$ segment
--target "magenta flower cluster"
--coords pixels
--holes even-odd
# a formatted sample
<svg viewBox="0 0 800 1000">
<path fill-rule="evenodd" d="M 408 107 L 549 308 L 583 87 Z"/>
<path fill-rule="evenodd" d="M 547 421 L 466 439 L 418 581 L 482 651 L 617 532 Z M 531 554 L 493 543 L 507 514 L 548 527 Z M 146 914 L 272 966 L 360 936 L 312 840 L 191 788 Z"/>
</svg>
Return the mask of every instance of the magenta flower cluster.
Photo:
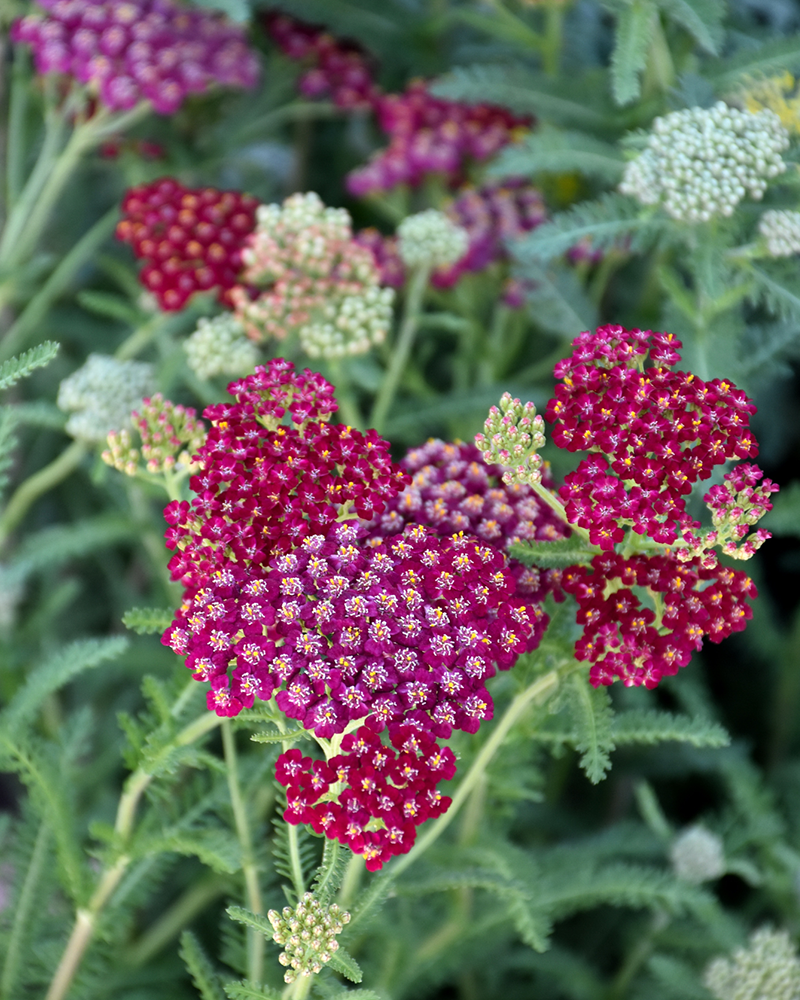
<svg viewBox="0 0 800 1000">
<path fill-rule="evenodd" d="M 429 734 L 412 726 L 402 724 L 389 727 L 390 740 L 388 744 L 371 728 L 364 726 L 342 740 L 342 753 L 326 762 L 303 756 L 300 750 L 293 749 L 281 755 L 276 769 L 278 782 L 287 788 L 286 818 L 289 822 L 310 824 L 315 831 L 348 846 L 365 857 L 367 870 L 376 871 L 392 856 L 408 852 L 413 844 L 418 824 L 444 813 L 452 802 L 435 787 L 438 782 L 452 778 L 456 770 L 454 753 L 448 748 L 440 747 Z M 332 789 L 340 783 L 345 786 L 335 802 L 330 799 Z"/>
<path fill-rule="evenodd" d="M 693 652 L 699 650 L 706 635 L 716 644 L 735 631 L 744 629 L 753 612 L 745 600 L 757 597 L 755 584 L 744 572 L 721 567 L 705 568 L 699 559 L 680 561 L 672 554 L 652 556 L 637 555 L 626 558 L 611 552 L 596 556 L 590 567 L 571 567 L 562 574 L 563 589 L 579 602 L 578 622 L 584 630 L 574 649 L 577 660 L 591 662 L 590 680 L 595 686 L 607 685 L 620 678 L 626 686 L 639 685 L 654 688 L 664 676 L 672 675 L 689 662 Z M 649 595 L 652 607 L 644 605 L 639 595 L 643 591 Z"/>
<path fill-rule="evenodd" d="M 773 507 L 769 496 L 780 488 L 769 479 L 763 479 L 763 470 L 749 463 L 742 463 L 723 477 L 723 483 L 712 487 L 703 499 L 711 512 L 714 530 L 701 537 L 689 532 L 683 536 L 691 548 L 700 544 L 704 549 L 709 545 L 721 542 L 723 551 L 734 558 L 750 558 L 771 536 L 770 532 L 759 528 L 750 536 L 750 529 Z"/>
<path fill-rule="evenodd" d="M 409 524 L 385 537 L 367 527 L 409 482 L 409 476 L 390 462 L 386 440 L 327 421 L 336 406 L 331 386 L 319 376 L 280 360 L 229 386 L 237 402 L 209 407 L 204 414 L 212 426 L 196 458 L 201 471 L 190 480 L 196 499 L 167 506 L 171 574 L 185 586 L 185 597 L 162 641 L 185 658 L 196 679 L 210 683 L 208 706 L 221 715 L 230 716 L 274 696 L 278 709 L 323 740 L 364 719 L 359 736 L 385 746 L 389 771 L 374 778 L 380 794 L 374 799 L 361 758 L 336 811 L 327 797 L 322 810 L 333 809 L 330 833 L 357 848 L 377 867 L 391 854 L 410 849 L 416 823 L 448 805 L 435 786 L 445 775 L 452 776 L 450 752 L 433 745 L 457 729 L 473 733 L 494 709 L 485 681 L 538 643 L 544 624 L 544 614 L 510 567 L 501 548 L 466 530 L 440 534 L 420 524 Z M 287 772 L 289 822 L 310 822 L 322 815 L 308 796 L 341 780 L 321 762 Z M 338 774 L 358 749 L 348 735 L 334 770 Z M 408 755 L 409 740 L 421 747 L 419 760 Z M 395 757 L 382 737 L 383 732 L 399 753 Z"/>
<path fill-rule="evenodd" d="M 292 59 L 305 62 L 308 66 L 299 79 L 299 91 L 310 99 L 330 98 L 336 106 L 347 109 L 371 108 L 381 92 L 372 77 L 367 55 L 357 44 L 336 39 L 322 28 L 299 21 L 281 12 L 269 12 L 265 17 L 266 30 L 285 55 Z"/>
<path fill-rule="evenodd" d="M 219 15 L 170 0 L 37 0 L 46 14 L 30 14 L 16 21 L 12 29 L 12 39 L 32 46 L 37 72 L 67 74 L 96 90 L 102 104 L 113 110 L 128 110 L 142 101 L 150 101 L 159 114 L 173 114 L 190 94 L 203 92 L 213 85 L 248 88 L 255 86 L 260 71 L 256 53 L 249 48 L 243 30 Z"/>
<path fill-rule="evenodd" d="M 698 526 L 685 511 L 685 501 L 694 483 L 706 479 L 714 468 L 728 460 L 756 456 L 758 449 L 748 424 L 755 407 L 745 394 L 728 381 L 716 379 L 708 383 L 691 374 L 670 369 L 680 358 L 680 341 L 672 335 L 608 326 L 578 336 L 572 356 L 557 364 L 554 375 L 561 380 L 546 411 L 555 444 L 571 451 L 592 451 L 567 478 L 559 491 L 570 522 L 588 530 L 591 542 L 608 551 L 623 539 L 626 525 L 660 543 L 671 544 L 685 531 Z"/>
</svg>

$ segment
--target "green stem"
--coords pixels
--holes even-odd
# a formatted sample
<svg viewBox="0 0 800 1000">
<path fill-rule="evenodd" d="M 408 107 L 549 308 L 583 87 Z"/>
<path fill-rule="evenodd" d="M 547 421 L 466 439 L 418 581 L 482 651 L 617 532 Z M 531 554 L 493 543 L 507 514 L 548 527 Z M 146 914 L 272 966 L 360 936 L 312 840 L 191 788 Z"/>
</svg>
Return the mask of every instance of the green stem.
<svg viewBox="0 0 800 1000">
<path fill-rule="evenodd" d="M 592 544 L 589 540 L 589 532 L 585 529 L 573 524 L 569 521 L 564 507 L 554 494 L 540 483 L 535 483 L 530 486 L 536 493 L 559 517 L 570 529 L 574 533 L 588 544 Z"/>
<path fill-rule="evenodd" d="M 407 291 L 404 314 L 391 360 L 373 407 L 370 419 L 370 425 L 377 430 L 381 431 L 392 404 L 412 347 L 419 322 L 422 304 L 430 273 L 428 268 L 419 268 L 412 274 Z"/>
<path fill-rule="evenodd" d="M 545 7 L 545 27 L 543 51 L 542 55 L 544 72 L 549 76 L 554 77 L 558 75 L 562 47 L 563 33 L 564 3 L 560 0 L 550 0 Z"/>
<path fill-rule="evenodd" d="M 263 915 L 263 906 L 257 866 L 255 860 L 249 821 L 240 786 L 235 741 L 230 720 L 224 719 L 221 727 L 223 748 L 228 786 L 237 834 L 240 843 L 248 909 L 257 914 Z M 247 961 L 249 978 L 255 982 L 260 982 L 263 974 L 264 944 L 265 939 L 263 934 L 251 927 L 247 927 Z"/>
<path fill-rule="evenodd" d="M 73 441 L 57 458 L 24 481 L 12 495 L 0 519 L 0 545 L 23 518 L 30 507 L 41 495 L 54 487 L 78 467 L 87 452 L 87 446 L 79 441 Z"/>
<path fill-rule="evenodd" d="M 301 975 L 283 992 L 283 1000 L 304 1000 L 309 995 L 314 977 Z"/>
<path fill-rule="evenodd" d="M 37 887 L 49 845 L 50 831 L 43 821 L 40 825 L 15 910 L 0 982 L 0 997 L 4 1000 L 13 1000 L 18 970 L 22 958 L 21 949 L 22 938 L 33 906 Z"/>
<path fill-rule="evenodd" d="M 358 890 L 365 868 L 363 856 L 354 853 L 353 856 L 348 863 L 344 878 L 339 892 L 338 903 L 343 909 L 347 909 L 354 899 Z"/>
<path fill-rule="evenodd" d="M 122 852 L 113 864 L 102 873 L 96 889 L 86 906 L 78 908 L 74 926 L 44 1000 L 64 1000 L 95 931 L 99 915 L 117 887 L 132 859 L 123 850 L 128 846 L 138 805 L 143 793 L 153 779 L 155 768 L 151 771 L 140 768 L 129 776 L 119 802 L 115 826 Z M 206 712 L 179 732 L 171 743 L 162 752 L 162 756 L 175 747 L 188 745 L 221 723 L 221 719 L 212 713 Z M 173 707 L 173 716 L 178 703 L 184 700 L 185 691 Z"/>
<path fill-rule="evenodd" d="M 6 333 L 0 346 L 0 361 L 6 360 L 25 346 L 28 335 L 37 328 L 55 300 L 63 292 L 79 269 L 96 254 L 98 249 L 113 232 L 118 216 L 118 209 L 115 205 L 89 229 L 61 260 L 40 289 L 28 303 L 22 312 Z"/>
<path fill-rule="evenodd" d="M 24 184 L 24 176 L 26 145 L 25 127 L 30 87 L 29 69 L 30 60 L 25 48 L 21 46 L 15 49 L 10 91 L 6 163 L 6 180 L 5 189 L 7 210 L 11 211 L 19 196 Z"/>
</svg>

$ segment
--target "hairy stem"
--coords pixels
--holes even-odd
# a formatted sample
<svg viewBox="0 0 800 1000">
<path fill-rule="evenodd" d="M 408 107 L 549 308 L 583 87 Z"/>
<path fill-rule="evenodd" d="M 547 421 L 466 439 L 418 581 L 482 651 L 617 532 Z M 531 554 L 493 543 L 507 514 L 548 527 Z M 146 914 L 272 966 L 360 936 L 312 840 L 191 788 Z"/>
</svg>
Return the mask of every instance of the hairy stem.
<svg viewBox="0 0 800 1000">
<path fill-rule="evenodd" d="M 370 418 L 370 425 L 381 433 L 394 399 L 413 344 L 419 323 L 422 304 L 429 278 L 429 269 L 420 267 L 412 274 L 407 293 L 403 318 L 388 368 L 373 406 Z"/>
<path fill-rule="evenodd" d="M 235 741 L 230 721 L 226 719 L 221 723 L 222 738 L 227 780 L 236 829 L 242 856 L 242 870 L 244 875 L 247 904 L 250 910 L 256 914 L 263 915 L 263 906 L 257 866 L 255 860 L 249 821 L 240 786 Z M 247 927 L 247 961 L 249 978 L 256 983 L 261 981 L 263 972 L 264 950 L 264 935 L 254 928 Z"/>
</svg>

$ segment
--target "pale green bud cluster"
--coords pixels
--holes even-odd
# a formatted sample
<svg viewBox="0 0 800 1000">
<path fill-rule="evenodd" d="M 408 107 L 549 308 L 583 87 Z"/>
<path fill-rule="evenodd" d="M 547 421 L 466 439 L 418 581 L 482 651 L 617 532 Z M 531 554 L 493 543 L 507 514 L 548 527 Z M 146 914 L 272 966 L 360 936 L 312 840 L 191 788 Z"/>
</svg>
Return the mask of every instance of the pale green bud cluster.
<svg viewBox="0 0 800 1000">
<path fill-rule="evenodd" d="M 222 313 L 210 319 L 200 318 L 196 329 L 184 343 L 189 366 L 200 378 L 207 379 L 219 374 L 239 376 L 251 373 L 259 360 L 259 353 L 255 344 L 247 337 L 241 324 L 232 313 Z"/>
<path fill-rule="evenodd" d="M 268 918 L 274 930 L 273 940 L 285 949 L 279 957 L 280 964 L 289 967 L 283 978 L 288 983 L 294 982 L 298 975 L 308 976 L 320 972 L 323 965 L 331 960 L 332 955 L 339 947 L 336 937 L 350 920 L 350 915 L 336 904 L 324 905 L 311 894 L 306 892 L 294 909 L 285 906 L 281 914 L 274 910 L 268 911 Z"/>
<path fill-rule="evenodd" d="M 800 960 L 787 932 L 764 927 L 758 930 L 749 938 L 749 947 L 737 949 L 730 959 L 722 958 L 714 959 L 707 968 L 704 977 L 704 983 L 717 1000 L 800 1000 Z"/>
<path fill-rule="evenodd" d="M 399 254 L 404 264 L 411 270 L 424 268 L 429 270 L 454 263 L 466 254 L 469 244 L 469 236 L 466 230 L 452 222 L 446 214 L 433 208 L 407 217 L 401 222 L 397 230 Z"/>
<path fill-rule="evenodd" d="M 150 364 L 133 361 L 121 361 L 106 355 L 91 354 L 83 366 L 61 382 L 56 402 L 60 409 L 71 414 L 66 424 L 66 431 L 75 438 L 90 443 L 103 442 L 111 431 L 131 426 L 131 412 L 155 389 L 154 371 Z"/>
<path fill-rule="evenodd" d="M 206 439 L 206 428 L 202 421 L 196 419 L 196 411 L 165 399 L 159 392 L 150 399 L 145 399 L 141 412 L 134 411 L 131 415 L 141 439 L 141 449 L 133 446 L 130 432 L 127 428 L 109 433 L 107 439 L 109 447 L 101 456 L 104 462 L 129 475 L 136 475 L 139 468 L 140 459 L 144 459 L 146 470 L 152 474 L 162 474 L 166 472 L 191 473 L 199 469 L 199 464 L 193 460 Z"/>
<path fill-rule="evenodd" d="M 356 295 L 347 295 L 338 300 L 327 300 L 321 308 L 322 320 L 309 323 L 299 329 L 299 339 L 303 350 L 311 357 L 335 358 L 366 353 L 373 345 L 382 343 L 391 325 L 393 313 L 394 289 L 375 285 L 364 289 L 363 293 Z"/>
<path fill-rule="evenodd" d="M 726 866 L 723 841 L 716 835 L 699 824 L 685 829 L 672 843 L 669 854 L 676 876 L 683 881 L 693 884 L 700 884 L 720 878 L 726 872 Z"/>
<path fill-rule="evenodd" d="M 786 166 L 780 154 L 789 146 L 789 134 L 776 114 L 768 109 L 755 113 L 743 112 L 718 102 L 711 108 L 691 108 L 655 118 L 646 150 L 627 165 L 619 190 L 645 205 L 661 205 L 673 219 L 690 223 L 705 222 L 716 216 L 730 216 L 740 201 L 747 195 L 758 200 L 763 196 L 769 180 L 785 171 Z"/>
<path fill-rule="evenodd" d="M 770 210 L 763 213 L 759 221 L 758 228 L 766 246 L 769 256 L 777 258 L 792 256 L 800 253 L 800 212 L 784 210 Z"/>
<path fill-rule="evenodd" d="M 503 480 L 507 485 L 518 484 L 533 485 L 541 483 L 543 460 L 538 453 L 544 446 L 545 442 L 543 418 L 536 414 L 536 407 L 531 401 L 524 404 L 505 392 L 501 398 L 499 408 L 493 405 L 484 424 L 485 434 L 479 433 L 475 438 L 475 443 L 487 463 L 504 466 Z"/>
</svg>

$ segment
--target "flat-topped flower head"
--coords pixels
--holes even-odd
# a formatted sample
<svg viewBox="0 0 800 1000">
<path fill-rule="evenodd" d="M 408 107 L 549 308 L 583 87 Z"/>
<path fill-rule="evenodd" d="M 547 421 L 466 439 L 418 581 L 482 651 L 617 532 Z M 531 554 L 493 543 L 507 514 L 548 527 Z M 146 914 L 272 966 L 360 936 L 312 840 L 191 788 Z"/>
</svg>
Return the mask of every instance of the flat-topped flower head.
<svg viewBox="0 0 800 1000">
<path fill-rule="evenodd" d="M 283 817 L 292 824 L 307 823 L 318 833 L 341 843 L 365 858 L 367 870 L 376 871 L 393 856 L 407 853 L 414 844 L 417 827 L 426 820 L 444 814 L 452 800 L 440 792 L 436 785 L 452 778 L 455 772 L 455 756 L 449 748 L 439 746 L 430 734 L 414 725 L 392 724 L 381 736 L 371 727 L 363 726 L 343 739 L 340 753 L 325 762 L 305 757 L 296 749 L 285 752 L 279 757 L 276 768 L 277 780 L 287 788 L 287 807 Z"/>
<path fill-rule="evenodd" d="M 171 178 L 164 178 L 128 190 L 122 204 L 122 219 L 116 229 L 117 238 L 131 245 L 137 258 L 145 262 L 139 278 L 145 288 L 155 296 L 160 307 L 167 311 L 181 310 L 193 293 L 216 289 L 220 301 L 229 303 L 230 290 L 236 285 L 242 265 L 242 254 L 248 235 L 254 231 L 257 199 L 234 191 L 221 191 L 212 187 L 190 189 Z"/>
<path fill-rule="evenodd" d="M 295 548 L 306 536 L 322 532 L 343 515 L 371 517 L 404 485 L 405 477 L 391 462 L 387 443 L 373 431 L 364 434 L 342 424 L 328 422 L 336 407 L 332 386 L 319 375 L 308 370 L 296 372 L 292 364 L 278 358 L 228 387 L 236 401 L 208 407 L 204 415 L 212 424 L 207 439 L 197 454 L 201 470 L 189 481 L 195 496 L 191 502 L 172 503 L 164 512 L 170 526 L 166 544 L 177 551 L 169 564 L 174 577 L 189 587 L 202 587 L 211 573 L 232 561 L 243 569 L 268 563 L 274 554 Z"/>
<path fill-rule="evenodd" d="M 768 210 L 762 214 L 758 226 L 758 232 L 764 242 L 768 255 L 774 258 L 787 257 L 800 254 L 800 212 L 785 210 Z"/>
<path fill-rule="evenodd" d="M 220 374 L 232 375 L 246 375 L 254 369 L 259 357 L 258 347 L 245 335 L 243 327 L 232 313 L 222 313 L 212 318 L 200 318 L 196 329 L 184 343 L 188 365 L 200 378 L 207 379 Z"/>
<path fill-rule="evenodd" d="M 397 230 L 399 254 L 405 266 L 410 270 L 421 269 L 432 270 L 438 267 L 446 267 L 453 264 L 464 256 L 469 246 L 469 237 L 466 230 L 458 226 L 444 213 L 435 209 L 428 210 L 408 216 L 400 223 Z"/>
<path fill-rule="evenodd" d="M 781 154 L 789 145 L 789 134 L 779 118 L 773 111 L 743 112 L 718 101 L 712 108 L 693 108 L 673 112 L 655 119 L 646 150 L 626 165 L 620 191 L 633 197 L 643 205 L 661 205 L 673 219 L 694 224 L 707 221 L 716 216 L 730 216 L 743 198 L 761 199 L 770 180 L 787 170 Z"/>
<path fill-rule="evenodd" d="M 717 958 L 709 964 L 704 975 L 704 983 L 716 1000 L 796 1000 L 800 995 L 800 957 L 787 931 L 780 931 L 767 927 L 762 927 L 750 936 L 747 947 L 736 949 L 730 958 Z"/>
<path fill-rule="evenodd" d="M 83 366 L 61 382 L 58 392 L 57 403 L 60 409 L 70 414 L 66 426 L 67 432 L 77 439 L 90 443 L 104 442 L 110 432 L 130 427 L 132 423 L 132 413 L 155 388 L 155 375 L 152 365 L 143 362 L 123 361 L 102 354 L 91 354 Z"/>
<path fill-rule="evenodd" d="M 461 183 L 466 164 L 471 160 L 481 162 L 489 158 L 514 139 L 519 130 L 532 124 L 530 116 L 518 116 L 503 108 L 487 104 L 470 105 L 434 97 L 423 80 L 411 81 L 404 93 L 379 96 L 375 102 L 379 123 L 390 139 L 389 147 L 376 153 L 366 165 L 350 173 L 346 184 L 351 194 L 361 196 L 377 191 L 389 190 L 400 184 L 419 185 L 428 174 L 442 174 L 450 184 Z"/>
<path fill-rule="evenodd" d="M 588 530 L 591 542 L 609 551 L 622 539 L 626 526 L 663 544 L 671 544 L 695 524 L 686 512 L 686 499 L 694 483 L 707 479 L 715 467 L 727 461 L 754 457 L 759 451 L 748 424 L 756 406 L 730 381 L 717 379 L 707 382 L 690 373 L 670 370 L 680 359 L 680 342 L 673 334 L 634 330 L 609 325 L 575 339 L 573 353 L 554 368 L 559 383 L 544 415 L 553 424 L 552 439 L 560 448 L 592 452 L 568 475 L 559 491 L 570 522 Z"/>
<path fill-rule="evenodd" d="M 120 471 L 134 476 L 139 469 L 140 459 L 144 461 L 146 471 L 152 474 L 168 472 L 193 472 L 198 470 L 194 457 L 205 441 L 205 426 L 196 416 L 196 412 L 193 408 L 174 403 L 158 393 L 151 398 L 143 398 L 140 410 L 132 412 L 131 417 L 140 437 L 141 443 L 139 449 L 133 446 L 130 433 L 126 428 L 108 434 L 108 449 L 102 453 L 102 460 Z"/>
<path fill-rule="evenodd" d="M 260 74 L 257 54 L 249 48 L 243 29 L 218 14 L 171 0 L 38 0 L 43 13 L 30 13 L 13 24 L 12 39 L 32 47 L 37 71 L 42 74 L 56 73 L 72 76 L 111 110 L 128 110 L 147 100 L 159 114 L 174 114 L 189 95 L 204 92 L 214 85 L 241 88 L 254 88 Z"/>
<path fill-rule="evenodd" d="M 300 899 L 296 907 L 284 907 L 283 911 L 269 910 L 267 916 L 273 928 L 273 940 L 285 949 L 279 957 L 280 964 L 288 967 L 283 979 L 288 983 L 294 982 L 298 975 L 309 976 L 319 973 L 339 947 L 337 937 L 350 920 L 350 914 L 335 903 L 326 905 L 322 903 L 311 893 L 307 892 Z"/>
<path fill-rule="evenodd" d="M 326 207 L 314 192 L 289 196 L 282 205 L 261 206 L 257 213 L 258 224 L 241 257 L 245 266 L 241 279 L 242 284 L 231 292 L 237 318 L 252 339 L 282 339 L 291 334 L 296 335 L 308 356 L 335 357 L 363 353 L 384 339 L 391 323 L 394 290 L 380 286 L 381 274 L 372 252 L 353 238 L 350 217 L 346 210 Z"/>
</svg>

